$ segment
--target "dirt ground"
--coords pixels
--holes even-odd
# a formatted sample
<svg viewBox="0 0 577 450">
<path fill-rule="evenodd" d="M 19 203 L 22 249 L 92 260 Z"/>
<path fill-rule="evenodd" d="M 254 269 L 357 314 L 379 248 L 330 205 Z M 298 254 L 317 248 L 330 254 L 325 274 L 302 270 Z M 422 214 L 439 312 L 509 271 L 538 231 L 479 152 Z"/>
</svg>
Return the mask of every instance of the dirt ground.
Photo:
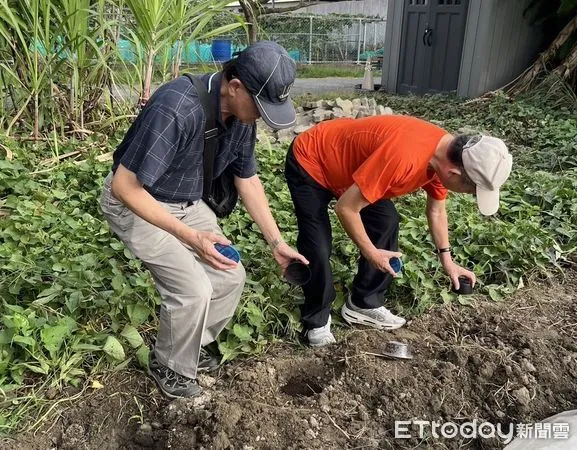
<svg viewBox="0 0 577 450">
<path fill-rule="evenodd" d="M 495 424 L 532 423 L 562 411 L 577 408 L 577 273 L 570 271 L 563 282 L 543 283 L 521 290 L 507 303 L 492 303 L 476 300 L 473 307 L 443 305 L 410 322 L 406 328 L 390 333 L 364 329 L 345 330 L 339 334 L 339 344 L 318 351 L 279 343 L 261 357 L 238 361 L 224 367 L 214 376 L 201 378 L 206 393 L 199 399 L 168 401 L 162 398 L 152 381 L 141 372 L 135 371 L 110 375 L 100 380 L 104 388 L 96 390 L 88 389 L 76 403 L 68 404 L 39 431 L 0 440 L 2 449 L 166 449 L 348 449 L 469 448 L 476 449 L 503 448 L 502 442 L 496 439 L 419 439 L 414 428 L 410 439 L 394 439 L 394 421 L 414 419 L 463 422 L 477 419 Z M 409 342 L 415 357 L 411 360 L 392 360 L 380 357 L 385 342 L 392 339 Z"/>
</svg>

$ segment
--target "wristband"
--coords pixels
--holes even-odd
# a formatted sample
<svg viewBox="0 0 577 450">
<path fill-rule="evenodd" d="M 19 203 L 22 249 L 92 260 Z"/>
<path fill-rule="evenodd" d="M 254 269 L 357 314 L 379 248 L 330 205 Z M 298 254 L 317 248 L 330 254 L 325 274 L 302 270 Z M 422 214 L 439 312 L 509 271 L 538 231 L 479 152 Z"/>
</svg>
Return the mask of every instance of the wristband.
<svg viewBox="0 0 577 450">
<path fill-rule="evenodd" d="M 269 245 L 271 249 L 272 250 L 276 249 L 283 241 L 281 237 L 274 239 L 273 241 L 269 242 Z"/>
<path fill-rule="evenodd" d="M 436 250 L 437 254 L 448 253 L 452 252 L 450 247 L 446 247 L 444 248 L 439 248 Z"/>
</svg>

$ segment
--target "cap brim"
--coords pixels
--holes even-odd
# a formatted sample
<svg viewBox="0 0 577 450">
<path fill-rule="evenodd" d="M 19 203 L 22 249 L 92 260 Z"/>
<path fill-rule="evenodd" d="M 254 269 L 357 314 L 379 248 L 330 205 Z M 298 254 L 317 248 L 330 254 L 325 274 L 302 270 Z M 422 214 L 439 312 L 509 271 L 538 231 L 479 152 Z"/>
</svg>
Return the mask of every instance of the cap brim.
<svg viewBox="0 0 577 450">
<path fill-rule="evenodd" d="M 500 197 L 499 190 L 485 190 L 477 186 L 476 191 L 476 198 L 479 210 L 483 215 L 489 216 L 494 214 L 498 211 L 499 207 L 499 199 Z"/>
<path fill-rule="evenodd" d="M 286 99 L 283 103 L 272 103 L 266 102 L 257 96 L 253 96 L 258 109 L 262 118 L 267 125 L 276 130 L 290 127 L 296 125 L 296 113 L 290 97 Z"/>
</svg>

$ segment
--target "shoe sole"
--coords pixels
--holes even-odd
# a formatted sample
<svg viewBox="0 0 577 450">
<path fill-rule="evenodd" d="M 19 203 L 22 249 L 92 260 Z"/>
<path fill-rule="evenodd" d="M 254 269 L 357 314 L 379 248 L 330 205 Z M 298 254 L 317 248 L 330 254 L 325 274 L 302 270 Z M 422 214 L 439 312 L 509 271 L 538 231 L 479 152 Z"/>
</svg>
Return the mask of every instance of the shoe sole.
<svg viewBox="0 0 577 450">
<path fill-rule="evenodd" d="M 369 326 L 374 328 L 388 331 L 393 330 L 400 328 L 405 325 L 406 322 L 399 324 L 386 324 L 379 322 L 364 315 L 351 310 L 345 307 L 341 311 L 341 315 L 346 322 L 351 325 L 354 324 L 359 324 Z"/>
</svg>

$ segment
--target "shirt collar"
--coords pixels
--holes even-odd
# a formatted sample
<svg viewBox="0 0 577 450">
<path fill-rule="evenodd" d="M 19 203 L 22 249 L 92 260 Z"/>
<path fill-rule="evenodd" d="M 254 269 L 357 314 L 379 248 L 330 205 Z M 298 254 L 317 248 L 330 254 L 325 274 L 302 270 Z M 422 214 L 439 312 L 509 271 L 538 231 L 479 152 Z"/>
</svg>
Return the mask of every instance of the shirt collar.
<svg viewBox="0 0 577 450">
<path fill-rule="evenodd" d="M 230 121 L 228 124 L 222 121 L 222 116 L 220 110 L 220 89 L 222 77 L 222 72 L 217 72 L 209 75 L 205 75 L 206 79 L 207 87 L 209 94 L 215 99 L 217 107 L 217 119 L 216 117 L 218 127 L 223 130 L 226 131 L 230 125 Z"/>
</svg>

